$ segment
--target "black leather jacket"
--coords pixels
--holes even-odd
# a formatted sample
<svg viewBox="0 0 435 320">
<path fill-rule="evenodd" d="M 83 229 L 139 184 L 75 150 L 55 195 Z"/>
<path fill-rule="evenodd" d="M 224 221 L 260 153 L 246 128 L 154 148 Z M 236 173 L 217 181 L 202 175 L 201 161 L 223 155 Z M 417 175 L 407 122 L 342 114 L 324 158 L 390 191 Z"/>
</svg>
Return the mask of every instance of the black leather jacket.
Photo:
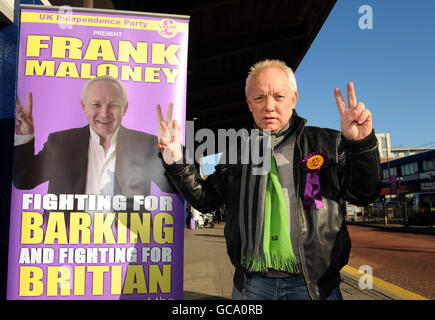
<svg viewBox="0 0 435 320">
<path fill-rule="evenodd" d="M 302 270 L 311 299 L 326 299 L 340 282 L 340 269 L 348 263 L 351 243 L 344 219 L 345 213 L 345 201 L 362 206 L 371 203 L 378 197 L 380 189 L 380 163 L 376 137 L 374 131 L 366 138 L 360 141 L 348 141 L 338 131 L 313 127 L 305 127 L 306 120 L 294 114 L 293 118 L 296 125 L 297 140 L 295 145 L 293 171 L 297 198 L 297 212 L 299 248 Z M 193 165 L 177 165 L 167 166 L 166 174 L 186 200 L 200 211 L 208 212 L 217 208 L 224 202 L 227 207 L 225 234 L 228 256 L 235 267 L 234 284 L 240 291 L 243 287 L 246 274 L 240 264 L 241 247 L 238 222 L 242 165 L 229 164 L 216 166 L 216 171 L 204 181 L 196 173 Z M 304 209 L 303 205 L 306 177 L 306 172 L 302 169 L 301 162 L 304 156 L 315 151 L 324 151 L 327 155 L 327 165 L 319 173 L 320 186 L 324 208 L 316 210 L 314 205 L 310 210 Z"/>
</svg>

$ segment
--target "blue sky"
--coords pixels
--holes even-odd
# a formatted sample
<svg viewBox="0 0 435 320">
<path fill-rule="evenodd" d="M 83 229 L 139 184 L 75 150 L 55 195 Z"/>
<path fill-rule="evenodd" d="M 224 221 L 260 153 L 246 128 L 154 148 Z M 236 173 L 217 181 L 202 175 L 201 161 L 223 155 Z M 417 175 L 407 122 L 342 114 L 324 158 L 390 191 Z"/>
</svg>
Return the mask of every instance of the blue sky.
<svg viewBox="0 0 435 320">
<path fill-rule="evenodd" d="M 390 132 L 392 146 L 417 147 L 429 144 L 435 146 L 435 19 L 435 1 L 429 0 L 404 1 L 384 0 L 371 1 L 367 0 L 338 0 L 322 28 L 295 73 L 297 78 L 299 99 L 296 109 L 300 115 L 308 119 L 308 125 L 327 127 L 340 130 L 340 119 L 333 93 L 334 87 L 339 87 L 346 99 L 346 81 L 354 81 L 357 99 L 363 102 L 373 115 L 374 128 L 377 133 Z M 359 29 L 359 21 L 362 15 L 357 10 L 363 5 L 369 5 L 373 12 L 373 29 Z"/>
</svg>

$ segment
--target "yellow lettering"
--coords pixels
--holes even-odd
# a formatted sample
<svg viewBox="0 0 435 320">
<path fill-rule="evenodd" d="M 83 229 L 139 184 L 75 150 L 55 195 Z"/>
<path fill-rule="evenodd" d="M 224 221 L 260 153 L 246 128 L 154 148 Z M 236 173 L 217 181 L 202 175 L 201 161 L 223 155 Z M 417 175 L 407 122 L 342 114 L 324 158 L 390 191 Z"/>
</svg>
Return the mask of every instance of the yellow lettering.
<svg viewBox="0 0 435 320">
<path fill-rule="evenodd" d="M 74 294 L 75 296 L 84 295 L 85 293 L 85 266 L 76 266 L 74 269 Z"/>
<path fill-rule="evenodd" d="M 44 244 L 53 244 L 57 238 L 58 244 L 68 244 L 67 236 L 64 212 L 51 212 L 48 219 L 45 237 Z"/>
<path fill-rule="evenodd" d="M 110 64 L 99 64 L 97 68 L 97 76 L 103 76 L 108 74 L 109 75 L 112 77 L 117 78 L 118 76 L 118 68 L 116 65 Z"/>
<path fill-rule="evenodd" d="M 19 296 L 39 296 L 43 294 L 44 289 L 44 285 L 42 281 L 43 275 L 43 271 L 40 267 L 30 266 L 20 266 L 20 279 L 19 292 Z"/>
<path fill-rule="evenodd" d="M 107 61 L 116 61 L 116 59 L 111 42 L 109 39 L 91 39 L 87 48 L 84 58 L 84 60 L 97 60 L 98 58 L 102 58 L 102 60 Z"/>
<path fill-rule="evenodd" d="M 85 244 L 90 244 L 90 231 L 91 219 L 90 215 L 84 212 L 72 212 L 70 215 L 70 233 L 69 244 L 78 244 L 80 243 Z M 81 243 L 80 240 L 80 233 L 81 235 Z"/>
<path fill-rule="evenodd" d="M 50 76 L 54 76 L 55 65 L 55 61 L 43 60 L 41 63 L 37 60 L 26 60 L 26 64 L 25 73 L 26 76 L 32 76 L 36 74 L 38 76 L 44 76 L 42 75 Z"/>
<path fill-rule="evenodd" d="M 112 225 L 114 221 L 116 214 L 114 213 L 107 213 L 106 217 L 104 217 L 104 213 L 94 213 L 94 244 L 103 244 L 104 239 L 106 244 L 116 244 L 112 229 Z"/>
<path fill-rule="evenodd" d="M 170 44 L 166 49 L 164 43 L 153 43 L 152 46 L 152 64 L 165 64 L 165 60 L 171 65 L 180 65 L 180 62 L 176 54 L 181 45 L 175 44 Z"/>
<path fill-rule="evenodd" d="M 171 290 L 171 265 L 163 265 L 163 273 L 160 272 L 160 269 L 158 265 L 150 265 L 149 268 L 149 293 L 157 293 L 157 286 L 158 284 L 162 293 L 169 293 Z"/>
<path fill-rule="evenodd" d="M 176 78 L 178 75 L 180 71 L 179 69 L 173 69 L 172 71 L 168 68 L 162 68 L 162 70 L 164 73 L 167 79 L 167 83 L 174 83 L 176 82 Z"/>
<path fill-rule="evenodd" d="M 70 295 L 71 288 L 71 284 L 69 280 L 71 276 L 71 272 L 68 267 L 60 266 L 47 266 L 47 296 L 58 296 L 58 287 L 60 287 L 60 296 L 66 296 Z"/>
<path fill-rule="evenodd" d="M 80 39 L 71 37 L 63 37 L 53 36 L 52 49 L 52 58 L 60 58 L 65 59 L 67 50 L 68 50 L 68 58 L 71 59 L 77 59 L 77 60 L 82 58 L 82 52 L 81 48 L 83 43 Z"/>
<path fill-rule="evenodd" d="M 22 212 L 21 235 L 21 244 L 37 244 L 43 242 L 43 230 L 41 227 L 43 223 L 43 217 L 41 213 L 37 212 Z"/>
<path fill-rule="evenodd" d="M 90 79 L 95 77 L 95 75 L 92 75 L 91 72 L 91 64 L 89 63 L 81 63 L 81 78 Z"/>
<path fill-rule="evenodd" d="M 123 244 L 127 243 L 127 213 L 118 213 L 117 233 L 117 243 L 119 244 Z"/>
<path fill-rule="evenodd" d="M 48 41 L 50 40 L 50 36 L 38 35 L 28 35 L 27 40 L 26 56 L 31 57 L 39 57 L 40 55 L 40 49 L 49 47 L 49 43 L 42 43 L 42 41 Z"/>
<path fill-rule="evenodd" d="M 119 41 L 119 45 L 118 60 L 121 62 L 130 62 L 130 56 L 132 57 L 135 63 L 139 63 L 146 64 L 147 62 L 147 54 L 148 44 L 145 42 L 137 42 L 137 48 L 134 47 L 130 41 L 121 41 L 123 40 Z"/>
<path fill-rule="evenodd" d="M 151 216 L 150 213 L 142 213 L 142 220 L 138 213 L 130 213 L 130 243 L 138 243 L 138 233 L 142 243 L 150 243 Z"/>
<path fill-rule="evenodd" d="M 142 265 L 128 265 L 126 274 L 124 284 L 123 294 L 131 294 L 135 291 L 133 290 L 136 289 L 138 294 L 139 293 L 147 293 L 147 291 L 145 277 Z"/>
<path fill-rule="evenodd" d="M 114 295 L 118 295 L 122 293 L 122 266 L 115 265 L 117 266 L 112 266 L 111 271 L 111 294 Z"/>
<path fill-rule="evenodd" d="M 93 295 L 101 295 L 103 294 L 104 284 L 104 274 L 105 272 L 109 272 L 109 266 L 88 266 L 87 269 L 88 272 L 92 272 L 93 274 Z"/>
<path fill-rule="evenodd" d="M 138 66 L 134 66 L 134 71 L 130 66 L 126 65 L 122 65 L 121 68 L 121 80 L 129 80 L 131 79 L 138 82 L 142 81 L 142 67 Z"/>
<path fill-rule="evenodd" d="M 79 76 L 77 68 L 75 63 L 73 62 L 62 61 L 60 63 L 56 73 L 56 77 L 64 77 L 68 76 L 71 78 L 79 78 Z"/>
<path fill-rule="evenodd" d="M 168 224 L 173 224 L 173 216 L 168 213 L 162 212 L 155 215 L 153 221 L 153 238 L 156 243 L 161 244 L 169 243 L 173 243 L 173 227 L 163 227 L 163 220 Z"/>
<path fill-rule="evenodd" d="M 158 70 L 159 72 L 160 68 L 156 67 L 149 67 L 145 68 L 145 82 L 160 82 L 160 80 L 161 79 L 155 78 L 159 76 Z"/>
</svg>

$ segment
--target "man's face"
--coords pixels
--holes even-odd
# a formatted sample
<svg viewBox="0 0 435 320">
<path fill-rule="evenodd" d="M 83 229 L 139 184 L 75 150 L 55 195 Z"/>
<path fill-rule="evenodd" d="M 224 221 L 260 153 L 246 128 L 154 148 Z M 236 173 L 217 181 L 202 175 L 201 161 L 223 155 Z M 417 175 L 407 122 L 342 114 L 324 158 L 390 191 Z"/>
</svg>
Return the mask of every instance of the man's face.
<svg viewBox="0 0 435 320">
<path fill-rule="evenodd" d="M 81 101 L 82 108 L 92 129 L 101 137 L 110 139 L 113 134 L 121 124 L 122 118 L 125 115 L 128 105 L 123 106 L 122 93 L 120 88 L 113 82 L 105 80 L 93 82 L 89 87 L 85 101 Z"/>
<path fill-rule="evenodd" d="M 285 126 L 291 117 L 297 100 L 297 92 L 291 89 L 288 76 L 285 71 L 275 67 L 269 67 L 256 74 L 251 80 L 250 85 L 247 91 L 247 102 L 252 113 L 256 125 L 263 130 L 268 129 L 274 132 L 278 131 Z"/>
</svg>

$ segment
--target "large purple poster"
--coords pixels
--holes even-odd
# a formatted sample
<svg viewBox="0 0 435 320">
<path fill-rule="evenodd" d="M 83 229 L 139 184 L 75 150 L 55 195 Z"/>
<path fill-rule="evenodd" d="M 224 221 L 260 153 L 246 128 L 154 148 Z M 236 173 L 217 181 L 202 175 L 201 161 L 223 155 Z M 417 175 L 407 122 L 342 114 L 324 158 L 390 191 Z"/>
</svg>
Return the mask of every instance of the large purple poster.
<svg viewBox="0 0 435 320">
<path fill-rule="evenodd" d="M 158 128 L 156 105 L 161 105 L 163 113 L 173 104 L 172 118 L 177 120 L 181 128 L 185 128 L 185 103 L 188 37 L 188 17 L 62 7 L 22 6 L 21 11 L 17 95 L 17 117 L 14 148 L 14 165 L 11 210 L 7 298 L 15 299 L 182 299 L 184 207 L 182 199 L 167 181 L 157 145 Z"/>
</svg>

